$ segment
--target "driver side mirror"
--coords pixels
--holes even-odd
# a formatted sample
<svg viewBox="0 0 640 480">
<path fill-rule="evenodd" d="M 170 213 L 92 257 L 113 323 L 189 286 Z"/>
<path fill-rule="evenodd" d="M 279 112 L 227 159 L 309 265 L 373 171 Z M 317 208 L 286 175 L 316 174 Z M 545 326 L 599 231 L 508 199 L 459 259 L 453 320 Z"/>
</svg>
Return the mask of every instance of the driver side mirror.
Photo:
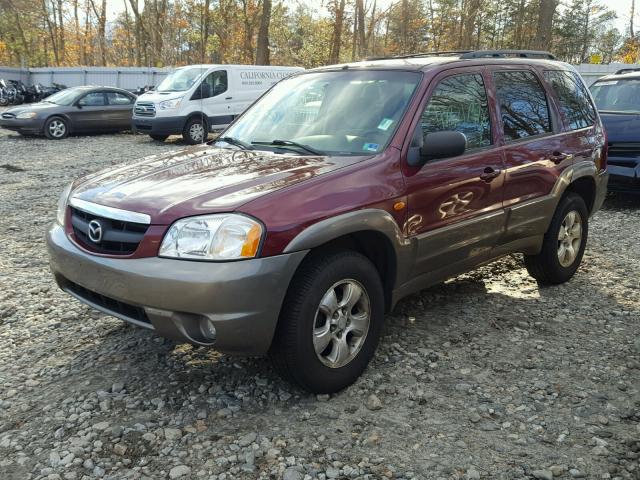
<svg viewBox="0 0 640 480">
<path fill-rule="evenodd" d="M 448 131 L 432 132 L 422 136 L 422 132 L 419 126 L 408 153 L 408 164 L 412 166 L 421 167 L 430 160 L 455 157 L 465 153 L 467 140 L 465 135 L 460 132 L 454 131 Z"/>
</svg>

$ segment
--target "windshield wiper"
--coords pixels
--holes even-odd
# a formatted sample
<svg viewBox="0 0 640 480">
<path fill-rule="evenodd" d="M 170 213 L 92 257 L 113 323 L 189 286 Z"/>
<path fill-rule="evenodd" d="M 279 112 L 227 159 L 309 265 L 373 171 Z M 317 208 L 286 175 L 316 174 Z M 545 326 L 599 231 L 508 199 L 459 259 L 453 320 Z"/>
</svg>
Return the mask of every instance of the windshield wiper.
<svg viewBox="0 0 640 480">
<path fill-rule="evenodd" d="M 225 137 L 216 138 L 215 143 L 220 142 L 224 142 L 241 148 L 245 150 L 254 150 L 254 147 L 251 145 L 238 139 L 228 136 L 223 136 Z"/>
<path fill-rule="evenodd" d="M 301 149 L 313 155 L 322 156 L 327 155 L 323 152 L 315 149 L 307 145 L 306 145 L 292 141 L 275 139 L 270 142 L 262 141 L 257 141 L 252 142 L 251 141 L 252 145 L 264 145 L 268 146 L 271 145 L 281 147 L 293 147 Z"/>
</svg>

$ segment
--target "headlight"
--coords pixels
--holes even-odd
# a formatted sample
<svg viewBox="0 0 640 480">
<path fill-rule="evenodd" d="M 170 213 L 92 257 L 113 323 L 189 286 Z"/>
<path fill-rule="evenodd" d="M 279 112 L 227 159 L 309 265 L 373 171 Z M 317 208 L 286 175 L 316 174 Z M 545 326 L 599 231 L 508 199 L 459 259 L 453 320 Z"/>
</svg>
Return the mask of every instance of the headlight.
<svg viewBox="0 0 640 480">
<path fill-rule="evenodd" d="M 174 223 L 167 232 L 160 247 L 159 256 L 175 258 L 212 260 L 230 260 L 256 257 L 263 231 L 261 224 L 248 217 L 235 214 L 213 214 L 182 219 Z"/>
<path fill-rule="evenodd" d="M 57 221 L 60 225 L 64 226 L 66 213 L 66 209 L 69 196 L 72 188 L 72 184 L 69 184 L 63 191 L 59 198 L 57 206 L 57 212 L 56 217 Z"/>
<path fill-rule="evenodd" d="M 159 106 L 160 110 L 164 110 L 176 108 L 178 107 L 182 99 L 182 97 L 178 98 L 164 101 L 159 103 Z"/>
<path fill-rule="evenodd" d="M 34 118 L 38 115 L 37 114 L 36 112 L 32 112 L 26 111 L 27 112 L 22 112 L 16 115 L 16 118 L 19 119 L 29 119 Z"/>
</svg>

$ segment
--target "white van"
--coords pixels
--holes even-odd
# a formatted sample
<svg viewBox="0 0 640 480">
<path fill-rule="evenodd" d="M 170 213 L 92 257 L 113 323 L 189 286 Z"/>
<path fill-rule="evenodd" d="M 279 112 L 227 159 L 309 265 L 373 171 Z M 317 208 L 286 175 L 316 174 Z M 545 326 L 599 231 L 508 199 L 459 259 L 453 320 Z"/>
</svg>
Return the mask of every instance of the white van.
<svg viewBox="0 0 640 480">
<path fill-rule="evenodd" d="M 265 91 L 280 80 L 304 69 L 297 67 L 235 65 L 193 65 L 179 68 L 171 72 L 155 89 L 139 96 L 136 101 L 132 121 L 133 130 L 145 134 L 158 141 L 163 141 L 170 135 L 181 134 L 186 142 L 190 144 L 202 143 L 210 130 L 223 128 L 239 115 Z"/>
</svg>

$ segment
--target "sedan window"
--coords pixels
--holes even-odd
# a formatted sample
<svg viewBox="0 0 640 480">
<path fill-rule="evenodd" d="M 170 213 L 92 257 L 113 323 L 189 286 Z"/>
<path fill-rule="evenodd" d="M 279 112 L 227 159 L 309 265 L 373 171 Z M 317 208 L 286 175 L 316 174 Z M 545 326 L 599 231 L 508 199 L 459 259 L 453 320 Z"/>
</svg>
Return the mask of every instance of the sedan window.
<svg viewBox="0 0 640 480">
<path fill-rule="evenodd" d="M 89 93 L 79 100 L 78 104 L 82 106 L 105 106 L 105 97 L 103 92 L 92 92 Z"/>
<path fill-rule="evenodd" d="M 127 95 L 117 92 L 108 92 L 106 93 L 109 105 L 129 105 L 133 104 L 133 99 Z"/>
</svg>

